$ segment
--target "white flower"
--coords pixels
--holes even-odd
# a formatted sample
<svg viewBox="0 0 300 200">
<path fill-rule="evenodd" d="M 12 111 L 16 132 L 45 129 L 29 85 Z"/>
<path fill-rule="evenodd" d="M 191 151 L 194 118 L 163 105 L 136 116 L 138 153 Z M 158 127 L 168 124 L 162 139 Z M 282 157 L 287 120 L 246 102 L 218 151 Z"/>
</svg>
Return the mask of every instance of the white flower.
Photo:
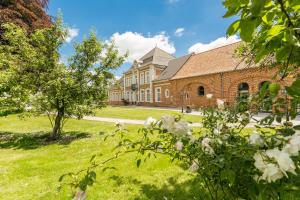
<svg viewBox="0 0 300 200">
<path fill-rule="evenodd" d="M 255 161 L 254 166 L 262 172 L 263 172 L 263 175 L 259 179 L 266 180 L 269 182 L 273 182 L 281 178 L 285 175 L 287 178 L 287 172 L 289 172 L 295 174 L 295 169 L 296 169 L 295 165 L 293 161 L 289 156 L 289 154 L 283 151 L 281 151 L 277 148 L 273 148 L 275 149 L 270 149 L 260 153 L 258 151 L 253 157 Z"/>
<path fill-rule="evenodd" d="M 253 157 L 255 161 L 254 164 L 255 167 L 261 171 L 264 171 L 265 167 L 266 169 L 266 164 L 263 157 L 261 153 L 257 152 L 256 152 Z"/>
<path fill-rule="evenodd" d="M 155 118 L 149 117 L 148 118 L 145 122 L 144 125 L 148 127 L 153 126 L 157 121 Z"/>
<path fill-rule="evenodd" d="M 210 145 L 211 141 L 211 139 L 206 137 L 206 138 L 203 139 L 201 143 L 202 147 L 204 151 L 210 154 L 214 154 L 214 150 L 213 149 Z"/>
<path fill-rule="evenodd" d="M 258 179 L 261 180 L 266 180 L 269 182 L 273 182 L 283 177 L 283 174 L 279 167 L 273 163 L 267 163 L 264 159 L 266 155 L 265 152 L 259 153 L 258 151 L 253 157 L 255 160 L 254 166 L 262 172 L 263 172 L 262 176 Z"/>
<path fill-rule="evenodd" d="M 264 145 L 264 141 L 261 137 L 259 133 L 256 131 L 255 131 L 250 135 L 249 139 L 249 143 L 252 145 L 258 146 L 262 146 Z"/>
<path fill-rule="evenodd" d="M 274 158 L 276 161 L 280 169 L 283 173 L 286 177 L 287 176 L 286 172 L 290 172 L 294 174 L 295 174 L 295 170 L 296 168 L 293 161 L 289 156 L 289 154 L 283 151 L 278 150 L 278 148 L 274 148 L 276 149 L 267 150 L 266 153 L 266 155 L 271 158 Z"/>
<path fill-rule="evenodd" d="M 218 123 L 216 129 L 213 130 L 213 134 L 218 135 L 222 134 L 221 133 L 222 127 L 223 129 L 223 124 L 222 123 Z"/>
<path fill-rule="evenodd" d="M 183 143 L 181 141 L 177 141 L 175 145 L 175 147 L 178 151 L 182 151 L 183 147 Z"/>
<path fill-rule="evenodd" d="M 191 165 L 189 169 L 190 171 L 195 172 L 199 169 L 199 165 L 197 160 L 194 160 Z"/>
<path fill-rule="evenodd" d="M 161 119 L 162 124 L 162 128 L 167 130 L 170 131 L 173 129 L 175 121 L 175 117 L 170 115 L 165 115 L 167 116 L 163 116 Z"/>
<path fill-rule="evenodd" d="M 170 131 L 179 136 L 186 135 L 190 135 L 191 133 L 191 126 L 188 122 L 184 121 L 178 121 L 180 122 L 175 122 L 173 127 Z"/>
<path fill-rule="evenodd" d="M 292 156 L 297 156 L 299 155 L 300 147 L 300 133 L 298 133 L 300 132 L 296 133 L 292 136 L 290 138 L 288 143 L 283 147 L 283 151 L 284 151 L 291 155 Z"/>
<path fill-rule="evenodd" d="M 213 94 L 208 94 L 206 95 L 207 99 L 211 99 L 213 96 Z"/>
<path fill-rule="evenodd" d="M 25 110 L 28 111 L 32 110 L 33 109 L 32 106 L 27 105 L 26 107 L 25 105 Z"/>
<path fill-rule="evenodd" d="M 223 100 L 219 99 L 217 99 L 217 105 L 220 110 L 223 110 L 224 108 L 224 104 L 225 102 Z"/>
<path fill-rule="evenodd" d="M 203 139 L 201 143 L 202 145 L 202 147 L 207 147 L 211 146 L 209 145 L 211 141 L 211 139 L 206 137 L 206 138 Z"/>
<path fill-rule="evenodd" d="M 266 180 L 270 183 L 271 182 L 275 182 L 277 180 L 282 178 L 283 177 L 283 173 L 281 171 L 278 167 L 278 166 L 272 163 L 269 163 L 267 164 L 262 176 L 261 175 L 260 179 L 265 180 Z"/>
</svg>

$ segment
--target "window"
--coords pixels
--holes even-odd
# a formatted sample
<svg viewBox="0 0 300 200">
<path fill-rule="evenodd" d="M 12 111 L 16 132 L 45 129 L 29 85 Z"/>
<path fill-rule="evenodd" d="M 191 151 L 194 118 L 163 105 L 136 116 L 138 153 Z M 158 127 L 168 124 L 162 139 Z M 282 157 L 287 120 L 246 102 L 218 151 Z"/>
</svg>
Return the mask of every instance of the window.
<svg viewBox="0 0 300 200">
<path fill-rule="evenodd" d="M 189 97 L 189 95 L 186 91 L 185 95 L 185 99 L 188 99 Z"/>
<path fill-rule="evenodd" d="M 143 102 L 145 101 L 145 91 L 143 90 L 141 90 L 140 95 L 140 101 Z"/>
<path fill-rule="evenodd" d="M 145 72 L 145 83 L 149 83 L 150 81 L 149 71 Z"/>
<path fill-rule="evenodd" d="M 147 89 L 146 92 L 146 101 L 149 102 L 150 102 L 150 89 Z"/>
<path fill-rule="evenodd" d="M 205 96 L 205 91 L 203 86 L 199 86 L 198 89 L 198 96 Z"/>
<path fill-rule="evenodd" d="M 249 85 L 247 83 L 243 82 L 244 83 L 240 83 L 238 86 L 238 96 L 242 98 L 247 98 L 249 95 Z"/>
<path fill-rule="evenodd" d="M 130 94 L 128 90 L 126 97 L 127 100 L 129 100 Z"/>
<path fill-rule="evenodd" d="M 143 71 L 140 75 L 140 83 L 141 85 L 144 84 L 144 80 L 145 82 L 144 78 L 145 76 Z"/>
<path fill-rule="evenodd" d="M 169 89 L 166 89 L 165 92 L 165 98 L 169 98 L 170 93 L 169 95 Z"/>
<path fill-rule="evenodd" d="M 157 102 L 161 102 L 161 88 L 155 88 L 155 101 Z"/>
</svg>

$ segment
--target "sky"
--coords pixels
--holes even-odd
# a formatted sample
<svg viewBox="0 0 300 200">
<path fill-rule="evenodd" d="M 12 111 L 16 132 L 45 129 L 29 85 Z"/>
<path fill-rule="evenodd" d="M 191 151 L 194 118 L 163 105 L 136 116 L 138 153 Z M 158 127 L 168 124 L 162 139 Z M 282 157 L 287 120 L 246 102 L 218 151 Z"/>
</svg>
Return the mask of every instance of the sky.
<svg viewBox="0 0 300 200">
<path fill-rule="evenodd" d="M 99 38 L 104 41 L 114 41 L 121 55 L 129 50 L 129 56 L 125 63 L 118 69 L 112 72 L 118 77 L 131 66 L 132 62 L 138 59 L 146 53 L 156 46 L 178 57 L 194 52 L 199 53 L 220 46 L 237 41 L 239 37 L 233 36 L 226 39 L 226 29 L 234 20 L 234 18 L 226 19 L 222 17 L 226 11 L 222 4 L 222 0 L 51 0 L 47 12 L 52 16 L 56 16 L 59 10 L 63 13 L 64 22 L 68 26 L 69 34 L 64 45 L 61 50 L 62 57 L 61 60 L 66 61 L 68 57 L 72 55 L 74 42 L 79 42 L 88 35 L 91 30 L 95 29 Z"/>
</svg>

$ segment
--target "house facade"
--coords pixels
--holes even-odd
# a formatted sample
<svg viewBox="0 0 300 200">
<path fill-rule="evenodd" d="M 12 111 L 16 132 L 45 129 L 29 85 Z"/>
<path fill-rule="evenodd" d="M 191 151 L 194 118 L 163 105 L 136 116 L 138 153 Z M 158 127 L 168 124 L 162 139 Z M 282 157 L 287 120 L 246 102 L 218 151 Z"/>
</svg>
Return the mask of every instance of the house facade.
<svg viewBox="0 0 300 200">
<path fill-rule="evenodd" d="M 240 43 L 235 43 L 200 53 L 186 55 L 179 58 L 175 58 L 157 47 L 152 50 L 141 58 L 139 62 L 135 62 L 129 70 L 124 73 L 123 77 L 119 80 L 119 84 L 114 86 L 109 89 L 109 101 L 111 105 L 122 105 L 125 103 L 138 105 L 151 106 L 174 107 L 189 106 L 193 108 L 205 107 L 214 105 L 217 99 L 222 99 L 229 105 L 234 103 L 237 98 L 257 93 L 264 83 L 274 81 L 273 77 L 276 75 L 276 69 L 263 69 L 253 66 L 249 66 L 234 55 L 234 51 L 238 47 Z"/>
</svg>

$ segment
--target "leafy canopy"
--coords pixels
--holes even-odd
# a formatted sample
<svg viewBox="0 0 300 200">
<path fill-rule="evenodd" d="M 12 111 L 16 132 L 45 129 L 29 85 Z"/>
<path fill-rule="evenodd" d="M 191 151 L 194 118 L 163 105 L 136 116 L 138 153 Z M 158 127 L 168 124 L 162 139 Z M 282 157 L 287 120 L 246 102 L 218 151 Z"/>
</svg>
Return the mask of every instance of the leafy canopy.
<svg viewBox="0 0 300 200">
<path fill-rule="evenodd" d="M 67 30 L 63 25 L 61 17 L 58 17 L 57 21 L 50 28 L 40 29 L 29 35 L 23 29 L 11 24 L 4 25 L 5 32 L 4 36 L 5 40 L 9 41 L 9 45 L 1 45 L 0 50 L 0 67 L 2 70 L 0 75 L 6 78 L 0 80 L 0 96 L 3 96 L 2 101 L 2 106 L 9 102 L 21 109 L 26 109 L 32 113 L 37 114 L 43 114 L 47 113 L 54 128 L 53 135 L 59 135 L 65 118 L 72 117 L 82 118 L 85 115 L 92 114 L 94 108 L 99 107 L 103 107 L 107 98 L 107 87 L 109 80 L 114 77 L 109 71 L 121 65 L 124 61 L 125 57 L 119 55 L 113 43 L 109 44 L 101 42 L 93 31 L 80 43 L 74 44 L 75 54 L 69 59 L 68 66 L 60 61 L 60 56 L 59 49 L 63 44 L 67 35 Z"/>
<path fill-rule="evenodd" d="M 300 17 L 299 19 L 300 11 L 300 0 L 225 0 L 222 4 L 227 8 L 227 12 L 224 17 L 238 16 L 239 18 L 230 25 L 227 31 L 228 36 L 239 33 L 242 40 L 250 44 L 250 48 L 253 54 L 253 60 L 257 63 L 271 56 L 274 61 L 282 66 L 283 66 L 282 71 L 285 75 L 290 71 L 300 64 Z"/>
</svg>

